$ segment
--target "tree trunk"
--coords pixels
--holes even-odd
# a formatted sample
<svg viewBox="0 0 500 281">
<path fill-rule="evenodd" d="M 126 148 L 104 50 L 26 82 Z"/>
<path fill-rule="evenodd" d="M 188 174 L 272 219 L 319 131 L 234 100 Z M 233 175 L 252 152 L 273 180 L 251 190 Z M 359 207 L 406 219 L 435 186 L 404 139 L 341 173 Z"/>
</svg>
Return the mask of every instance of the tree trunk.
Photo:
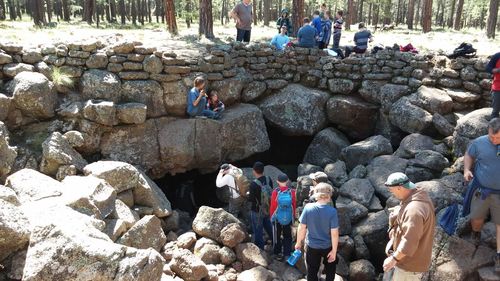
<svg viewBox="0 0 500 281">
<path fill-rule="evenodd" d="M 94 0 L 85 0 L 84 13 L 84 22 L 85 20 L 88 24 L 92 24 L 93 22 L 93 17 L 95 8 L 94 4 Z"/>
<path fill-rule="evenodd" d="M 386 0 L 384 4 L 384 19 L 383 23 L 386 25 L 388 25 L 392 23 L 392 16 L 391 12 L 392 4 L 390 0 Z"/>
<path fill-rule="evenodd" d="M 455 12 L 456 0 L 451 0 L 449 16 L 447 23 L 448 28 L 452 28 L 454 20 L 453 22 Z"/>
<path fill-rule="evenodd" d="M 224 20 L 225 14 L 229 13 L 228 12 L 226 8 L 226 6 L 227 0 L 222 0 L 221 7 L 222 5 L 221 13 L 220 17 L 221 25 L 224 25 Z"/>
<path fill-rule="evenodd" d="M 376 26 L 377 26 L 379 22 L 380 6 L 379 4 L 374 4 L 374 14 L 372 24 Z"/>
<path fill-rule="evenodd" d="M 156 22 L 159 23 L 160 21 L 160 16 L 162 16 L 161 9 L 162 5 L 162 1 L 160 0 L 155 0 L 155 12 Z"/>
<path fill-rule="evenodd" d="M 69 0 L 62 0 L 62 7 L 63 17 L 64 21 L 65 21 L 69 22 L 71 18 L 70 6 L 69 5 Z"/>
<path fill-rule="evenodd" d="M 372 23 L 372 13 L 373 5 L 370 1 L 369 6 L 368 18 L 367 22 L 370 26 Z"/>
<path fill-rule="evenodd" d="M 416 4 L 417 9 L 415 15 L 415 21 L 414 26 L 418 26 L 420 22 L 421 14 L 421 10 L 422 4 L 421 0 L 417 0 L 417 6 Z"/>
<path fill-rule="evenodd" d="M 32 14 L 34 22 L 35 25 L 40 27 L 41 26 L 45 24 L 45 14 L 43 0 L 32 0 L 32 6 L 33 4 L 32 10 Z"/>
<path fill-rule="evenodd" d="M 204 35 L 206 38 L 211 39 L 215 38 L 213 31 L 213 27 L 212 6 L 212 0 L 200 0 L 199 3 L 199 20 L 200 18 L 199 27 L 199 36 Z"/>
<path fill-rule="evenodd" d="M 52 0 L 46 0 L 46 4 L 47 10 L 48 21 L 49 23 L 52 22 L 52 18 L 53 10 Z"/>
<path fill-rule="evenodd" d="M 303 22 L 304 14 L 304 0 L 292 0 L 292 16 L 293 32 L 293 36 L 296 36 L 298 29 L 302 26 Z"/>
<path fill-rule="evenodd" d="M 350 27 L 353 23 L 354 15 L 354 0 L 348 0 L 348 5 L 347 3 L 348 8 L 347 15 L 345 23 L 345 28 L 346 30 L 350 30 Z"/>
<path fill-rule="evenodd" d="M 407 21 L 408 29 L 413 30 L 414 12 L 414 7 L 415 1 L 413 0 L 409 0 L 408 7 L 407 17 Z"/>
<path fill-rule="evenodd" d="M 402 7 L 402 0 L 398 0 L 398 4 L 396 14 L 396 22 L 395 22 L 397 26 L 400 22 L 400 16 L 402 8 L 401 5 Z"/>
<path fill-rule="evenodd" d="M 117 21 L 117 12 L 116 1 L 114 0 L 109 0 L 110 10 L 111 23 L 112 21 L 113 23 Z"/>
<path fill-rule="evenodd" d="M 141 25 L 144 25 L 146 16 L 146 10 L 147 12 L 146 5 L 146 0 L 143 0 L 139 2 L 141 3 L 140 8 L 141 6 L 140 13 L 140 21 Z"/>
<path fill-rule="evenodd" d="M 126 14 L 125 1 L 123 0 L 119 0 L 119 12 L 121 19 L 121 24 L 124 25 L 125 25 L 126 21 Z"/>
<path fill-rule="evenodd" d="M 100 19 L 99 14 L 100 16 L 99 2 L 98 4 L 97 0 L 93 0 L 94 4 L 95 16 L 96 26 L 99 27 L 100 23 Z"/>
<path fill-rule="evenodd" d="M 498 16 L 499 0 L 490 0 L 489 11 L 489 16 L 488 16 L 486 32 L 488 38 L 495 38 L 496 24 L 497 26 Z"/>
<path fill-rule="evenodd" d="M 131 13 L 132 21 L 133 25 L 136 25 L 137 23 L 137 13 L 136 0 L 131 0 Z"/>
<path fill-rule="evenodd" d="M 0 0 L 0 20 L 2 21 L 6 19 L 6 8 L 4 0 Z"/>
<path fill-rule="evenodd" d="M 424 5 L 422 9 L 422 28 L 424 33 L 426 33 L 431 31 L 432 21 L 432 0 L 424 0 Z"/>
<path fill-rule="evenodd" d="M 178 30 L 176 22 L 175 8 L 174 1 L 172 0 L 165 0 L 165 13 L 167 26 L 167 30 L 173 35 L 177 35 L 178 34 Z"/>
<path fill-rule="evenodd" d="M 190 28 L 192 20 L 191 14 L 192 12 L 192 7 L 191 0 L 186 0 L 185 11 L 185 17 L 186 23 L 188 28 Z M 202 3 L 200 0 L 200 14 L 201 12 L 201 7 Z M 200 18 L 200 24 L 201 22 L 201 16 Z M 199 28 L 201 29 L 201 24 Z"/>
<path fill-rule="evenodd" d="M 460 30 L 461 28 L 461 21 L 463 9 L 464 4 L 464 0 L 458 0 L 457 8 L 456 13 L 454 27 L 455 30 Z"/>
<path fill-rule="evenodd" d="M 254 16 L 254 22 L 256 25 L 258 21 L 263 21 L 263 0 L 260 0 L 259 3 L 259 7 L 258 16 Z M 257 7 L 255 6 L 253 6 L 253 14 L 257 14 Z"/>
<path fill-rule="evenodd" d="M 359 0 L 358 13 L 357 21 L 359 22 L 363 22 L 363 12 L 364 0 Z"/>
<path fill-rule="evenodd" d="M 263 16 L 264 24 L 265 26 L 269 26 L 270 19 L 271 15 L 271 0 L 261 0 L 263 3 L 263 9 L 264 13 Z"/>
<path fill-rule="evenodd" d="M 9 14 L 10 20 L 15 21 L 17 17 L 16 9 L 15 5 L 14 0 L 7 0 L 7 4 L 9 8 Z"/>
</svg>

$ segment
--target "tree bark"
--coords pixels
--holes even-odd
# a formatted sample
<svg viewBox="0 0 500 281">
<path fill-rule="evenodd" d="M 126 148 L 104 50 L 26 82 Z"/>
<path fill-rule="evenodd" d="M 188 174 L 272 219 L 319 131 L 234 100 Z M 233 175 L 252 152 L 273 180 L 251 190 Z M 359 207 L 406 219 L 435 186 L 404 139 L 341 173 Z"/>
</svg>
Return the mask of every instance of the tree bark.
<svg viewBox="0 0 500 281">
<path fill-rule="evenodd" d="M 62 4 L 63 20 L 69 22 L 71 18 L 70 6 L 69 5 L 69 0 L 62 0 Z"/>
<path fill-rule="evenodd" d="M 85 20 L 88 24 L 92 24 L 93 22 L 93 16 L 95 7 L 94 6 L 94 0 L 85 0 L 84 11 L 84 22 Z M 39 0 L 34 0 L 37 1 Z"/>
<path fill-rule="evenodd" d="M 211 39 L 215 38 L 213 31 L 213 27 L 212 6 L 212 0 L 200 0 L 199 3 L 199 17 L 200 21 L 199 26 L 199 36 L 204 35 L 206 38 Z"/>
<path fill-rule="evenodd" d="M 424 33 L 430 32 L 431 31 L 432 21 L 432 7 L 433 1 L 431 0 L 424 0 L 424 6 L 422 10 L 422 28 Z"/>
<path fill-rule="evenodd" d="M 453 22 L 455 12 L 456 0 L 451 0 L 449 16 L 447 23 L 448 28 L 452 28 L 454 20 Z"/>
<path fill-rule="evenodd" d="M 302 25 L 303 24 L 304 12 L 304 0 L 293 0 L 292 5 L 292 16 L 293 32 L 293 36 L 297 36 L 296 35 L 299 29 Z"/>
<path fill-rule="evenodd" d="M 421 16 L 421 11 L 420 13 L 422 5 L 422 4 L 421 0 L 417 0 L 417 6 L 416 4 L 417 9 L 415 15 L 415 21 L 414 26 L 418 26 L 420 22 Z"/>
<path fill-rule="evenodd" d="M 124 25 L 125 25 L 126 21 L 126 12 L 125 1 L 123 0 L 119 0 L 119 12 L 121 19 L 121 24 Z"/>
<path fill-rule="evenodd" d="M 227 3 L 227 0 L 222 0 L 221 7 L 222 5 L 221 13 L 220 17 L 221 25 L 224 25 L 224 20 L 225 14 L 229 13 L 228 12 L 226 7 Z"/>
<path fill-rule="evenodd" d="M 160 0 L 155 0 L 155 10 L 154 14 L 155 12 L 156 22 L 159 23 L 160 21 L 160 16 L 162 16 L 161 8 L 162 6 L 162 1 Z"/>
<path fill-rule="evenodd" d="M 52 0 L 48 0 L 44 1 L 46 2 L 47 12 L 48 20 L 49 24 L 52 20 L 53 9 Z"/>
<path fill-rule="evenodd" d="M 131 13 L 132 21 L 133 25 L 136 25 L 137 23 L 137 13 L 136 0 L 131 0 Z"/>
<path fill-rule="evenodd" d="M 40 27 L 46 23 L 45 18 L 45 14 L 43 0 L 32 0 L 32 6 L 33 4 L 32 10 L 32 14 L 34 22 L 35 25 Z"/>
<path fill-rule="evenodd" d="M 495 38 L 496 27 L 498 19 L 499 0 L 490 0 L 489 11 L 489 16 L 488 16 L 486 32 L 488 38 Z"/>
<path fill-rule="evenodd" d="M 398 0 L 398 4 L 396 14 L 396 24 L 397 26 L 400 22 L 400 16 L 402 8 L 401 5 L 402 7 L 402 0 Z"/>
<path fill-rule="evenodd" d="M 185 17 L 186 23 L 188 28 L 190 28 L 192 20 L 192 16 L 191 15 L 192 11 L 192 7 L 191 0 L 186 0 L 185 11 Z M 201 12 L 201 4 L 202 6 L 201 0 L 200 1 L 200 14 Z M 201 22 L 201 16 L 200 18 L 200 24 Z M 200 27 L 201 29 L 201 26 Z"/>
<path fill-rule="evenodd" d="M 261 0 L 263 3 L 263 9 L 264 13 L 263 16 L 264 24 L 265 26 L 269 26 L 271 14 L 271 0 Z"/>
<path fill-rule="evenodd" d="M 413 30 L 414 12 L 414 7 L 415 1 L 413 0 L 409 0 L 408 6 L 407 17 L 407 21 L 408 29 Z"/>
<path fill-rule="evenodd" d="M 464 0 L 458 0 L 457 8 L 456 13 L 454 27 L 455 30 L 460 30 L 461 28 L 461 24 L 462 14 L 463 10 Z"/>
<path fill-rule="evenodd" d="M 391 11 L 392 5 L 391 0 L 386 0 L 384 4 L 384 18 L 383 23 L 386 25 L 388 25 L 392 23 L 392 16 Z"/>
<path fill-rule="evenodd" d="M 369 9 L 367 22 L 370 26 L 372 23 L 372 15 L 373 5 L 370 1 L 369 5 Z"/>
<path fill-rule="evenodd" d="M 345 24 L 345 28 L 346 30 L 350 30 L 350 26 L 353 24 L 354 10 L 354 0 L 348 0 L 347 6 L 348 6 L 347 16 L 346 19 Z"/>
<path fill-rule="evenodd" d="M 11 20 L 15 21 L 17 17 L 15 4 L 14 1 L 15 0 L 7 0 L 7 4 L 9 8 L 9 14 L 10 20 Z"/>
<path fill-rule="evenodd" d="M 174 1 L 172 0 L 165 0 L 165 13 L 166 19 L 167 29 L 172 35 L 176 35 L 178 34 L 178 30 L 176 22 L 175 8 Z"/>
<path fill-rule="evenodd" d="M 379 4 L 374 4 L 374 12 L 372 24 L 376 26 L 377 26 L 379 22 L 380 6 Z"/>
<path fill-rule="evenodd" d="M 0 20 L 2 20 L 2 21 L 6 19 L 6 8 L 4 0 L 0 0 Z"/>
</svg>

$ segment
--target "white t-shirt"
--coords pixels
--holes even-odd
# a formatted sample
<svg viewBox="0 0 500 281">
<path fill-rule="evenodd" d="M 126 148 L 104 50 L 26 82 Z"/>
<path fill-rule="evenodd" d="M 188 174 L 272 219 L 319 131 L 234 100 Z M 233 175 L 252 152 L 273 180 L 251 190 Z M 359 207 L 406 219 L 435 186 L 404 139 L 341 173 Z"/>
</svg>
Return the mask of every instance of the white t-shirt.
<svg viewBox="0 0 500 281">
<path fill-rule="evenodd" d="M 219 188 L 226 186 L 226 185 L 230 187 L 231 195 L 233 199 L 240 197 L 239 193 L 236 189 L 236 184 L 233 176 L 228 174 L 224 175 L 220 170 L 216 179 L 216 186 Z"/>
</svg>

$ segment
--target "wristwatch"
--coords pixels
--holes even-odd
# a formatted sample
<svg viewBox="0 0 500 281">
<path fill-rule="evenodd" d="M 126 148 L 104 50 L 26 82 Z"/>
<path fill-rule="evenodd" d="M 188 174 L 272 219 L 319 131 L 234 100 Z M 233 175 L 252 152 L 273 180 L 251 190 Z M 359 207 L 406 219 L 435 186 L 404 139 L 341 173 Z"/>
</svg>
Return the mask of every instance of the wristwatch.
<svg viewBox="0 0 500 281">
<path fill-rule="evenodd" d="M 392 258 L 397 262 L 400 262 L 400 260 L 398 260 L 394 254 L 395 253 L 391 254 Z"/>
</svg>

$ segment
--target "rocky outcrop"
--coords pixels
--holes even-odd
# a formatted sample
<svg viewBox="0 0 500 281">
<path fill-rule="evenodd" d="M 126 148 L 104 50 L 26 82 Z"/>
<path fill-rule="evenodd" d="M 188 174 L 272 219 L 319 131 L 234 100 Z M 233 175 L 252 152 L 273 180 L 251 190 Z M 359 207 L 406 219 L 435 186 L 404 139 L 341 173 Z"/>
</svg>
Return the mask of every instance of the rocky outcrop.
<svg viewBox="0 0 500 281">
<path fill-rule="evenodd" d="M 453 134 L 453 151 L 454 155 L 458 157 L 464 155 L 467 148 L 471 140 L 488 133 L 487 127 L 489 118 L 491 114 L 491 109 L 487 108 L 476 110 L 458 119 L 457 125 Z"/>
<path fill-rule="evenodd" d="M 392 154 L 393 150 L 390 141 L 382 136 L 379 135 L 370 137 L 365 140 L 356 143 L 342 149 L 341 155 L 342 159 L 346 162 L 347 168 L 350 170 L 360 164 L 365 165 L 369 163 L 372 159 L 379 155 Z"/>
<path fill-rule="evenodd" d="M 24 247 L 28 244 L 30 232 L 29 229 L 29 221 L 20 207 L 20 204 L 14 191 L 9 188 L 0 185 L 0 221 L 2 222 L 0 225 L 0 261 Z"/>
<path fill-rule="evenodd" d="M 333 163 L 340 158 L 341 152 L 344 148 L 350 145 L 350 143 L 346 137 L 339 131 L 333 128 L 328 128 L 321 131 L 316 135 L 305 153 L 303 161 L 307 163 L 323 167 L 330 163 Z"/>
<path fill-rule="evenodd" d="M 4 123 L 0 121 L 0 178 L 8 174 L 11 170 L 17 156 L 16 148 L 9 145 L 9 131 Z"/>
<path fill-rule="evenodd" d="M 53 132 L 42 144 L 43 154 L 42 161 L 40 167 L 40 171 L 48 175 L 55 176 L 61 166 L 68 165 L 73 165 L 79 171 L 83 171 L 83 168 L 87 165 L 87 161 L 78 153 L 62 135 L 58 132 Z"/>
<path fill-rule="evenodd" d="M 222 243 L 221 231 L 229 224 L 234 223 L 238 224 L 241 222 L 232 215 L 228 213 L 222 209 L 217 209 L 206 206 L 202 206 L 199 210 L 193 222 L 193 229 L 198 235 L 203 236 Z"/>
<path fill-rule="evenodd" d="M 324 112 L 325 105 L 329 97 L 328 93 L 323 92 L 305 87 L 298 84 L 292 84 L 282 89 L 278 93 L 263 100 L 259 105 L 259 107 L 270 124 L 280 129 L 285 135 L 313 135 L 325 127 L 326 123 L 326 116 Z"/>
</svg>

